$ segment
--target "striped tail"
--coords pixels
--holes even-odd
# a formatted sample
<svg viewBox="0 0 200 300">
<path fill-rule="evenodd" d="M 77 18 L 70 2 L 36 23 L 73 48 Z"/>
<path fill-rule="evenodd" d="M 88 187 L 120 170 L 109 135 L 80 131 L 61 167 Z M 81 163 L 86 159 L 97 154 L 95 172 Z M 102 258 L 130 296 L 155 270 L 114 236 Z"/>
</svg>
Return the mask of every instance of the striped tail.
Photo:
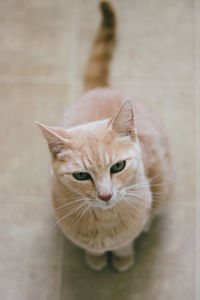
<svg viewBox="0 0 200 300">
<path fill-rule="evenodd" d="M 100 4 L 100 8 L 102 13 L 102 20 L 101 25 L 98 31 L 97 35 L 93 44 L 91 53 L 87 67 L 84 79 L 84 84 L 85 90 L 89 90 L 98 87 L 109 86 L 109 67 L 112 56 L 113 50 L 115 45 L 116 35 L 116 19 L 114 11 L 110 4 L 106 1 L 102 1 Z"/>
</svg>

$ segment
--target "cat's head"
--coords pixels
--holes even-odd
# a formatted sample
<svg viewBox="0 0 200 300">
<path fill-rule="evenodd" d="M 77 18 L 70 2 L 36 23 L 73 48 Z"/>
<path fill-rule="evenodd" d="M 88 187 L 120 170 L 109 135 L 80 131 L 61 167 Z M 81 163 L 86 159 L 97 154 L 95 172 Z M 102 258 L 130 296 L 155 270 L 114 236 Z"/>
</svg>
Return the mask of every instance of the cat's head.
<svg viewBox="0 0 200 300">
<path fill-rule="evenodd" d="M 54 172 L 59 182 L 69 190 L 76 194 L 78 198 L 83 198 L 92 205 L 103 208 L 110 208 L 122 199 L 123 191 L 128 185 L 132 184 L 139 168 L 141 153 L 137 140 L 136 131 L 134 124 L 134 117 L 132 104 L 130 100 L 125 100 L 115 115 L 110 119 L 102 120 L 81 125 L 66 129 L 59 127 L 50 127 L 37 122 L 37 124 L 41 129 L 48 143 L 50 151 L 52 155 L 52 163 Z"/>
</svg>

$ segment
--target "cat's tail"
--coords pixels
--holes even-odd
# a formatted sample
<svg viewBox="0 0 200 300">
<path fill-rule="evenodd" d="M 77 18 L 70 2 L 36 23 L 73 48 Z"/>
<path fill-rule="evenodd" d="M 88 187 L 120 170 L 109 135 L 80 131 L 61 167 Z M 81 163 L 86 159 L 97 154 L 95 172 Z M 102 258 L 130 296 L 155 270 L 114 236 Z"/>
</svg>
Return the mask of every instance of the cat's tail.
<svg viewBox="0 0 200 300">
<path fill-rule="evenodd" d="M 100 4 L 100 9 L 102 13 L 102 21 L 96 37 L 93 44 L 91 53 L 87 67 L 84 79 L 84 84 L 85 90 L 88 90 L 97 87 L 109 86 L 109 67 L 116 39 L 116 20 L 115 13 L 111 5 L 106 1 L 101 1 Z"/>
</svg>

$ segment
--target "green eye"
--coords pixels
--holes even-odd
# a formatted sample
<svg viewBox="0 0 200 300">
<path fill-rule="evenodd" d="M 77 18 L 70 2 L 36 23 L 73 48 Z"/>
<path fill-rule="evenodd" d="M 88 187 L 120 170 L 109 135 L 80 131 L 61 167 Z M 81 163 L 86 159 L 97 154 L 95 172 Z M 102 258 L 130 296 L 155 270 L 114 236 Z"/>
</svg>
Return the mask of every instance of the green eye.
<svg viewBox="0 0 200 300">
<path fill-rule="evenodd" d="M 119 162 L 112 166 L 110 170 L 112 172 L 110 173 L 115 173 L 119 172 L 123 170 L 126 164 L 126 162 L 124 161 L 120 161 L 122 162 Z"/>
<path fill-rule="evenodd" d="M 75 179 L 80 181 L 87 180 L 91 179 L 91 177 L 89 173 L 83 172 L 79 172 L 81 173 L 74 173 L 72 174 Z"/>
</svg>

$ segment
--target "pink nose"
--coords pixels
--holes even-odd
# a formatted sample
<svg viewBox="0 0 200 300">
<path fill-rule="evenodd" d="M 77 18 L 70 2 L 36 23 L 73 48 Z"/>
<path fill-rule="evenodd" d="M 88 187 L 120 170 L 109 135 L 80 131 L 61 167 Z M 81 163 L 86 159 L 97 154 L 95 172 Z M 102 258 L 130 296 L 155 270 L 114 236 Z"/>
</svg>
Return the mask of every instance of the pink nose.
<svg viewBox="0 0 200 300">
<path fill-rule="evenodd" d="M 97 196 L 102 200 L 106 202 L 108 202 L 111 198 L 113 195 L 112 193 L 103 194 L 99 194 L 99 192 Z"/>
</svg>

